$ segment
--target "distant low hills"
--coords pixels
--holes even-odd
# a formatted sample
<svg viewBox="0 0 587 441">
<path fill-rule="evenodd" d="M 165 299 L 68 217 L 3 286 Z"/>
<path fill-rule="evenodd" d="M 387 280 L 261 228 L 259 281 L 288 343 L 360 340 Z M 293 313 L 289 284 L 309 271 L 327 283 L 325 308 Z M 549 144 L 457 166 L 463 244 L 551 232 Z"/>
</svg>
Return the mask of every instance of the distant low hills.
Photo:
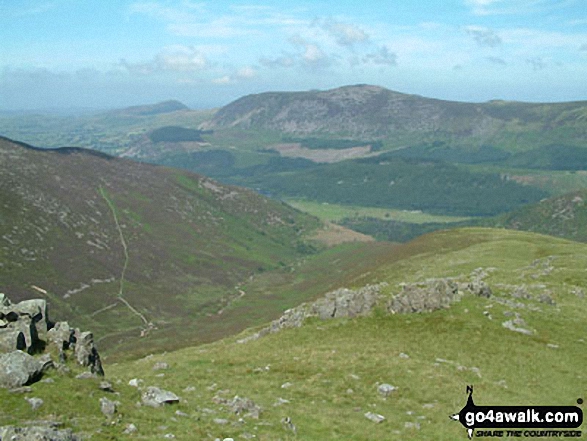
<svg viewBox="0 0 587 441">
<path fill-rule="evenodd" d="M 587 102 L 551 103 L 526 103 L 499 101 L 480 103 L 455 102 L 405 94 L 370 85 L 357 85 L 322 91 L 294 92 L 272 92 L 245 96 L 220 109 L 204 127 L 209 128 L 231 128 L 274 131 L 302 136 L 345 136 L 357 138 L 376 138 L 381 139 L 412 134 L 432 136 L 436 139 L 462 140 L 467 139 L 471 144 L 485 143 L 514 150 L 532 148 L 530 135 L 538 132 L 547 133 L 546 139 L 534 139 L 534 145 L 556 140 L 558 135 L 564 133 L 566 142 L 587 139 Z"/>
<path fill-rule="evenodd" d="M 0 137 L 0 292 L 8 292 L 15 301 L 44 295 L 57 315 L 92 329 L 101 338 L 99 346 L 108 348 L 132 342 L 141 332 L 152 328 L 167 329 L 182 328 L 196 334 L 198 318 L 217 313 L 230 299 L 241 295 L 237 287 L 250 277 L 275 268 L 281 268 L 313 250 L 303 237 L 320 226 L 318 221 L 281 203 L 268 200 L 249 190 L 222 185 L 210 179 L 184 171 L 138 163 L 79 148 L 43 150 Z"/>
<path fill-rule="evenodd" d="M 189 107 L 180 102 L 176 100 L 169 100 L 150 105 L 146 105 L 134 106 L 118 110 L 112 112 L 128 115 L 143 116 L 148 116 L 173 112 L 180 111 L 190 110 Z"/>
</svg>

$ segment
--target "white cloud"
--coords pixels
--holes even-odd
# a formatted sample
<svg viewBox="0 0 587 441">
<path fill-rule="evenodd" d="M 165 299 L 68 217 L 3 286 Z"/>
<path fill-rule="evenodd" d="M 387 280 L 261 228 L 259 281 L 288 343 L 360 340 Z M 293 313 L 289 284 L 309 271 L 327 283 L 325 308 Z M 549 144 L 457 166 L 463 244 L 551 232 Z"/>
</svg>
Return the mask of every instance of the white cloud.
<svg viewBox="0 0 587 441">
<path fill-rule="evenodd" d="M 159 72 L 192 72 L 205 70 L 210 67 L 210 63 L 201 51 L 197 48 L 192 46 L 175 45 L 166 47 L 150 61 L 139 63 L 129 63 L 125 60 L 121 60 L 120 65 L 130 72 L 141 74 L 149 74 Z"/>
<path fill-rule="evenodd" d="M 249 66 L 247 66 L 239 69 L 236 73 L 236 77 L 242 79 L 251 79 L 257 76 L 258 72 L 253 68 Z"/>
<path fill-rule="evenodd" d="M 397 65 L 397 54 L 389 50 L 386 46 L 382 46 L 377 51 L 368 54 L 364 56 L 363 61 L 366 63 L 371 63 L 379 65 L 385 65 L 392 66 Z"/>
<path fill-rule="evenodd" d="M 227 75 L 221 77 L 213 79 L 212 82 L 213 83 L 219 85 L 223 85 L 230 84 L 232 81 L 231 77 Z"/>
<path fill-rule="evenodd" d="M 333 37 L 338 44 L 342 46 L 349 47 L 359 43 L 364 43 L 368 41 L 370 37 L 366 32 L 357 25 L 339 22 L 332 19 L 327 19 L 325 20 L 317 20 L 315 24 L 328 33 L 332 37 Z"/>
</svg>

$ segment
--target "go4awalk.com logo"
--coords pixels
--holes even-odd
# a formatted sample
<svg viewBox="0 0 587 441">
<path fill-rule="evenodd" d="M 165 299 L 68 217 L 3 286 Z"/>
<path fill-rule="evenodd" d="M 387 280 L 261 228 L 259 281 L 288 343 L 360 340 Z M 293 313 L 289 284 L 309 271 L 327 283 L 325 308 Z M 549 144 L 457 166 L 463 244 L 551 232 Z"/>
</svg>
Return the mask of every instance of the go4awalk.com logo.
<svg viewBox="0 0 587 441">
<path fill-rule="evenodd" d="M 550 437 L 581 438 L 582 434 L 580 430 L 568 430 L 579 428 L 583 422 L 583 414 L 582 409 L 576 406 L 476 406 L 473 400 L 473 386 L 467 386 L 468 399 L 466 405 L 458 413 L 451 415 L 451 419 L 458 421 L 466 428 L 470 439 L 474 436 L 479 437 Z M 579 399 L 577 403 L 582 405 L 583 401 Z"/>
</svg>

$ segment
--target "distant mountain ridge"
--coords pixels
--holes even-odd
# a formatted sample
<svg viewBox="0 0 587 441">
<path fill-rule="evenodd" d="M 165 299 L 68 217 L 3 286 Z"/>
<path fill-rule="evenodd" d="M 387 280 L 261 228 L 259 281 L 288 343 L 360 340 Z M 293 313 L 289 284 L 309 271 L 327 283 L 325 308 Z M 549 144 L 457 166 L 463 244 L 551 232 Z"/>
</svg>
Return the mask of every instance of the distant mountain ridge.
<svg viewBox="0 0 587 441">
<path fill-rule="evenodd" d="M 495 139 L 503 136 L 500 132 L 524 128 L 529 130 L 550 131 L 563 127 L 568 134 L 567 140 L 574 138 L 587 139 L 587 102 L 551 103 L 540 104 L 498 101 L 483 103 L 455 102 L 405 94 L 370 85 L 354 85 L 323 91 L 295 92 L 271 92 L 245 96 L 221 108 L 210 121 L 204 124 L 204 128 L 231 128 L 274 131 L 299 135 L 333 135 L 360 138 L 386 138 L 399 134 L 429 134 L 437 137 Z"/>
</svg>

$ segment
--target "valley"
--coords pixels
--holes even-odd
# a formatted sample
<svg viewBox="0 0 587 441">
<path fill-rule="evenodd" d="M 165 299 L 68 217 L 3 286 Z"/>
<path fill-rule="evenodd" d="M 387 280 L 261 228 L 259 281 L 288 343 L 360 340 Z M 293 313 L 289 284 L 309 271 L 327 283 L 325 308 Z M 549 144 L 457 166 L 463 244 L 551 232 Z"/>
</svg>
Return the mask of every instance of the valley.
<svg viewBox="0 0 587 441">
<path fill-rule="evenodd" d="M 0 427 L 47 420 L 90 439 L 357 439 L 465 439 L 465 429 L 447 418 L 466 403 L 465 385 L 475 384 L 475 402 L 489 404 L 575 405 L 587 389 L 584 375 L 587 247 L 586 102 L 535 104 L 510 102 L 464 103 L 436 100 L 360 84 L 326 91 L 252 94 L 215 110 L 192 110 L 176 101 L 70 117 L 51 115 L 1 115 L 0 122 L 0 288 L 14 303 L 38 297 L 47 302 L 52 317 L 92 331 L 110 387 L 104 388 L 99 377 L 83 375 L 74 358 L 52 353 L 57 369 L 47 371 L 20 394 L 0 387 Z M 152 386 L 179 396 L 173 403 L 153 409 L 143 398 Z M 112 398 L 115 411 L 108 414 L 101 405 Z M 33 409 L 27 400 L 34 396 L 45 403 Z M 71 400 L 54 399 L 66 389 Z M 8 334 L 0 316 L 0 336 Z"/>
</svg>

